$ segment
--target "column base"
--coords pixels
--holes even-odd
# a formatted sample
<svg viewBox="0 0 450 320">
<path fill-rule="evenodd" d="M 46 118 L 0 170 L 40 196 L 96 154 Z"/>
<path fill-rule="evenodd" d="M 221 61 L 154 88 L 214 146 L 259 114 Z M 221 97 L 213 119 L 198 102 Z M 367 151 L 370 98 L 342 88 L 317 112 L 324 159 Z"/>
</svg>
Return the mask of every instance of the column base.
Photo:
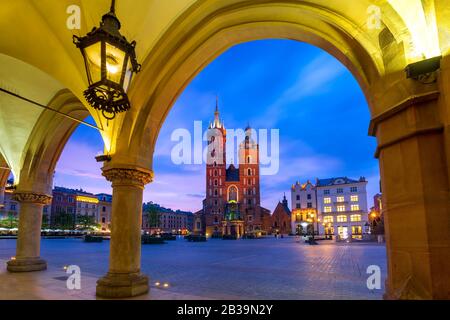
<svg viewBox="0 0 450 320">
<path fill-rule="evenodd" d="M 97 281 L 96 294 L 97 296 L 107 298 L 125 298 L 132 297 L 144 294 L 149 291 L 149 280 L 147 276 L 143 274 L 139 273 L 121 274 L 108 272 L 107 275 Z"/>
<path fill-rule="evenodd" d="M 7 264 L 7 270 L 10 272 L 27 272 L 42 271 L 47 269 L 47 264 L 45 260 L 38 258 L 16 258 L 18 259 L 8 261 Z"/>
</svg>

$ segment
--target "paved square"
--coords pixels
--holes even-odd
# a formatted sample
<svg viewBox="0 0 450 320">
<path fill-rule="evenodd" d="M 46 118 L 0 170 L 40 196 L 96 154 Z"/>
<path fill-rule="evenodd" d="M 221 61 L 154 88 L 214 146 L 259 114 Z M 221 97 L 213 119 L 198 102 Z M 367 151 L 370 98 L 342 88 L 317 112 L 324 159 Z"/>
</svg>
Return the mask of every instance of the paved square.
<svg viewBox="0 0 450 320">
<path fill-rule="evenodd" d="M 264 239 L 230 241 L 211 239 L 205 243 L 190 243 L 181 238 L 163 245 L 143 245 L 142 250 L 142 271 L 150 276 L 151 289 L 149 294 L 139 298 L 150 299 L 381 299 L 384 291 L 384 282 L 386 278 L 386 251 L 384 246 L 376 244 L 336 244 L 332 242 L 323 242 L 315 247 L 297 242 L 295 238 L 287 237 L 283 239 L 268 238 Z M 15 240 L 0 240 L 0 299 L 95 299 L 95 281 L 107 272 L 108 264 L 109 242 L 97 243 L 86 243 L 79 239 L 43 239 L 42 244 L 42 257 L 48 261 L 48 270 L 43 272 L 20 274 L 11 274 L 6 271 L 5 263 L 10 257 L 15 255 Z M 65 280 L 64 265 L 79 265 L 82 273 L 82 290 L 67 290 Z M 369 290 L 366 285 L 367 275 L 366 270 L 369 265 L 379 265 L 382 271 L 382 290 Z M 155 282 L 170 284 L 168 288 L 156 287 Z"/>
</svg>

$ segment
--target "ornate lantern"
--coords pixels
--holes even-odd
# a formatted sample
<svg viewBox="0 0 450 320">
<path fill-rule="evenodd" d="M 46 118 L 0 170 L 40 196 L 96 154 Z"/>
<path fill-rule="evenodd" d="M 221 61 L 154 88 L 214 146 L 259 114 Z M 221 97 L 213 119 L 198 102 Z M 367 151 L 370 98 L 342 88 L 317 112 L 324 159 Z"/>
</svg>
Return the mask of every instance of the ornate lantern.
<svg viewBox="0 0 450 320">
<path fill-rule="evenodd" d="M 141 65 L 137 62 L 135 51 L 136 41 L 129 43 L 125 37 L 120 34 L 121 24 L 115 14 L 115 0 L 112 0 L 111 8 L 109 12 L 103 16 L 99 27 L 94 27 L 93 30 L 83 37 L 73 36 L 74 44 L 80 49 L 83 56 L 89 85 L 88 89 L 84 91 L 84 95 L 88 103 L 94 108 L 102 111 L 103 116 L 107 119 L 113 119 L 116 114 L 130 109 L 130 103 L 126 93 L 130 85 L 133 73 L 140 72 Z"/>
</svg>

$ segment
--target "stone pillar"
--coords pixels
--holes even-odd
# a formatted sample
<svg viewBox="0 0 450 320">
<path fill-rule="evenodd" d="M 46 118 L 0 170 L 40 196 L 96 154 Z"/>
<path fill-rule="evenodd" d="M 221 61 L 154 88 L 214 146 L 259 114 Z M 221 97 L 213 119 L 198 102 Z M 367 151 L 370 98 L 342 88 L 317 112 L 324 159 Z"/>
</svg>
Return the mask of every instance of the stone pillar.
<svg viewBox="0 0 450 320">
<path fill-rule="evenodd" d="M 115 168 L 107 169 L 103 168 L 103 174 L 107 180 L 111 181 L 113 190 L 110 251 L 109 270 L 105 277 L 98 280 L 96 291 L 98 296 L 110 298 L 120 298 L 136 296 L 148 292 L 149 288 L 148 281 L 148 277 L 140 272 L 141 264 L 141 235 L 142 213 L 143 195 L 144 185 L 151 182 L 153 177 L 153 172 L 144 169 L 126 168 Z"/>
<path fill-rule="evenodd" d="M 11 272 L 27 272 L 45 270 L 47 266 L 46 262 L 40 258 L 40 245 L 41 229 L 43 209 L 44 206 L 50 204 L 52 198 L 48 195 L 29 192 L 14 192 L 14 199 L 20 203 L 19 223 L 16 256 L 7 263 L 7 270 Z"/>
<path fill-rule="evenodd" d="M 377 156 L 379 157 L 383 197 L 383 211 L 385 218 L 386 241 L 388 260 L 388 278 L 386 282 L 385 299 L 450 299 L 450 216 L 449 169 L 445 151 L 444 133 L 441 115 L 438 108 L 439 92 L 431 91 L 410 98 L 390 108 L 388 112 L 379 115 L 372 120 L 371 131 L 377 135 L 378 145 Z"/>
</svg>

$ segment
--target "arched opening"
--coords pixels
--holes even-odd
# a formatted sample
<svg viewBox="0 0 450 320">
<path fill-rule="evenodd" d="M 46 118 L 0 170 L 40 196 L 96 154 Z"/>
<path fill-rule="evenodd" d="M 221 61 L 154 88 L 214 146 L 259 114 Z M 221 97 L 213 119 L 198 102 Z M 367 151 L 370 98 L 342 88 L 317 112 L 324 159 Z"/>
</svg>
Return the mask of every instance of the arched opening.
<svg viewBox="0 0 450 320">
<path fill-rule="evenodd" d="M 291 146 L 281 155 L 280 176 L 261 177 L 261 191 L 253 189 L 259 187 L 258 177 L 248 176 L 251 170 L 242 171 L 244 185 L 239 198 L 232 196 L 235 192 L 235 185 L 230 186 L 224 194 L 225 201 L 235 201 L 243 205 L 251 205 L 254 196 L 261 194 L 261 202 L 272 211 L 283 191 L 287 192 L 296 179 L 312 179 L 339 175 L 340 167 L 334 156 L 343 154 L 348 165 L 354 162 L 365 162 L 365 167 L 354 168 L 353 174 L 357 174 L 357 179 L 369 166 L 373 184 L 377 186 L 379 181 L 377 160 L 372 160 L 376 142 L 365 134 L 370 117 L 366 101 L 356 81 L 346 69 L 326 53 L 309 45 L 287 40 L 264 40 L 237 45 L 219 57 L 200 73 L 182 94 L 162 127 L 154 157 L 155 182 L 146 188 L 144 198 L 178 208 L 184 203 L 192 212 L 202 208 L 202 199 L 199 194 L 206 194 L 206 204 L 208 200 L 203 174 L 209 175 L 209 169 L 205 169 L 205 164 L 171 165 L 169 139 L 173 131 L 180 128 L 193 132 L 194 120 L 203 120 L 205 129 L 214 116 L 214 94 L 219 90 L 219 112 L 227 130 L 239 127 L 243 128 L 249 120 L 257 128 L 280 128 L 281 143 L 288 141 Z M 280 97 L 288 90 L 292 94 L 304 92 L 304 85 L 314 76 L 312 70 L 323 75 L 330 71 L 332 75 L 310 90 L 308 97 L 299 96 L 291 101 L 285 101 L 275 106 L 268 116 L 269 106 L 277 99 L 273 96 L 265 96 L 266 87 L 262 87 L 265 79 L 277 79 L 276 83 L 269 82 Z M 203 222 L 211 225 L 206 234 L 222 233 L 222 228 L 229 234 L 236 234 L 237 226 L 231 224 L 217 229 L 217 210 L 212 209 L 211 222 Z M 255 233 L 264 229 L 256 223 L 259 219 L 252 211 L 242 208 L 241 217 L 245 224 L 255 223 Z M 281 218 L 273 221 L 270 226 L 281 231 L 290 228 L 291 221 Z M 163 194 L 174 188 L 178 189 L 177 203 L 156 194 Z M 252 71 L 262 78 L 252 87 L 247 84 L 253 80 Z M 232 159 L 237 168 L 237 155 L 228 155 L 227 169 Z M 186 179 L 191 182 L 183 189 L 179 179 Z M 310 224 L 305 230 L 305 234 L 314 233 Z M 316 127 L 325 133 L 314 140 L 317 134 Z M 295 136 L 309 139 L 308 143 L 298 140 Z M 197 196 L 187 200 L 184 195 L 189 194 Z M 274 66 L 278 72 L 276 76 L 269 66 Z M 169 172 L 177 172 L 176 176 L 168 177 Z M 189 108 L 196 110 L 194 115 L 189 114 Z M 308 153 L 313 144 L 316 152 Z M 339 78 L 343 78 L 343 84 L 336 84 Z M 239 165 L 248 163 L 248 156 Z M 341 168 L 343 176 L 350 173 Z M 262 97 L 257 98 L 258 86 Z M 298 166 L 294 168 L 290 164 L 298 162 Z M 260 71 L 256 66 L 270 71 Z M 143 269 L 150 268 L 143 262 Z M 309 68 L 302 72 L 305 66 L 310 64 Z M 307 172 L 300 169 L 308 166 Z M 216 74 L 222 75 L 219 81 Z M 275 121 L 268 124 L 268 119 Z M 188 260 L 189 255 L 182 255 Z M 384 260 L 376 262 L 385 264 Z M 331 136 L 340 138 L 334 140 Z M 243 228 L 242 233 L 248 232 Z M 301 234 L 303 229 L 299 226 Z"/>
</svg>

